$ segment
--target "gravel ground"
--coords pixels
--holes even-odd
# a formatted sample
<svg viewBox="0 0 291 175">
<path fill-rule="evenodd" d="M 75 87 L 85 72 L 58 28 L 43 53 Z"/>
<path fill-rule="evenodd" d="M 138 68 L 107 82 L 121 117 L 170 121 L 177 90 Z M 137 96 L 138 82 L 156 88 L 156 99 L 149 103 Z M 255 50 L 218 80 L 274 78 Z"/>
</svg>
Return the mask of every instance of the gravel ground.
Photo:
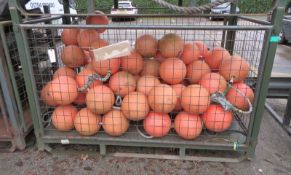
<svg viewBox="0 0 291 175">
<path fill-rule="evenodd" d="M 259 139 L 259 143 L 256 152 L 256 157 L 251 161 L 245 161 L 238 163 L 224 163 L 210 162 L 192 161 L 170 160 L 147 159 L 141 158 L 119 158 L 111 156 L 101 156 L 98 152 L 96 146 L 68 146 L 54 145 L 54 153 L 50 153 L 38 151 L 36 147 L 32 146 L 21 152 L 9 153 L 0 153 L 0 175 L 38 175 L 42 174 L 61 175 L 66 174 L 70 175 L 91 174 L 105 175 L 128 174 L 191 174 L 204 175 L 208 174 L 223 175 L 258 175 L 262 174 L 267 175 L 286 175 L 291 174 L 291 139 L 270 116 L 266 111 L 265 111 Z"/>
</svg>

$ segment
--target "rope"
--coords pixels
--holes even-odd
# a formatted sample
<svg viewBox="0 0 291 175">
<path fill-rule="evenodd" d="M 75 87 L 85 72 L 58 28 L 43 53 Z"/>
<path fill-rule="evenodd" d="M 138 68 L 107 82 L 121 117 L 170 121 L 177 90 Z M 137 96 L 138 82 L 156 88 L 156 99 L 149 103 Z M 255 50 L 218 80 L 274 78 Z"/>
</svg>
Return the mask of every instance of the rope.
<svg viewBox="0 0 291 175">
<path fill-rule="evenodd" d="M 206 4 L 201 6 L 195 7 L 182 7 L 175 5 L 169 3 L 163 0 L 151 0 L 158 4 L 162 6 L 173 10 L 182 13 L 191 14 L 200 13 L 204 11 L 206 11 L 212 9 L 212 8 L 227 2 L 235 2 L 235 0 L 217 0 L 214 2 Z"/>
<path fill-rule="evenodd" d="M 89 75 L 88 77 L 88 81 L 85 83 L 83 87 L 78 88 L 78 91 L 81 92 L 82 92 L 89 88 L 90 85 L 96 80 L 98 80 L 102 82 L 106 82 L 110 77 L 111 76 L 111 72 L 112 71 L 108 70 L 106 76 L 104 77 L 102 77 L 98 74 L 97 73 Z"/>
</svg>

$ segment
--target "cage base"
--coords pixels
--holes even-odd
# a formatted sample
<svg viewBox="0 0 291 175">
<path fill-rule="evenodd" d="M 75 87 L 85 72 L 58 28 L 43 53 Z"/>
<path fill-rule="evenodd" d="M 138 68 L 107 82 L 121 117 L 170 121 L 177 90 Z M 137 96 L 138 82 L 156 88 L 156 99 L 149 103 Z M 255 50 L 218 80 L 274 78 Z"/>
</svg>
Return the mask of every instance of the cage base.
<svg viewBox="0 0 291 175">
<path fill-rule="evenodd" d="M 85 145 L 99 145 L 99 151 L 101 155 L 110 155 L 120 157 L 128 157 L 160 159 L 190 160 L 212 161 L 229 162 L 238 162 L 242 160 L 246 159 L 247 145 L 242 143 L 237 145 L 237 148 L 234 149 L 234 143 L 229 141 L 229 134 L 211 135 L 202 135 L 198 138 L 194 140 L 184 140 L 173 134 L 168 135 L 162 138 L 147 139 L 143 137 L 137 132 L 135 127 L 131 126 L 128 131 L 128 132 L 121 136 L 117 137 L 113 137 L 108 135 L 102 131 L 94 136 L 80 136 L 76 131 L 64 132 L 60 132 L 51 128 L 46 130 L 45 131 L 44 136 L 40 137 L 42 145 L 38 145 L 40 150 L 45 150 L 53 153 L 54 149 L 48 145 L 51 144 L 59 144 L 68 145 L 72 144 Z M 127 153 L 116 152 L 107 154 L 108 147 L 112 146 L 117 147 L 146 148 L 150 148 L 175 149 L 179 151 L 176 155 L 160 154 Z M 208 156 L 203 156 L 189 155 L 188 151 L 198 151 L 196 150 L 209 152 L 214 151 L 224 151 L 227 155 L 225 158 L 223 155 L 216 157 L 212 155 Z M 234 156 L 227 157 L 230 153 L 239 154 Z"/>
<path fill-rule="evenodd" d="M 17 150 L 21 150 L 25 149 L 26 145 L 26 143 L 22 144 L 21 142 L 20 146 L 18 141 L 17 143 L 17 139 L 19 139 L 14 136 L 13 132 L 13 128 L 9 122 L 8 126 L 6 126 L 6 125 L 3 118 L 0 118 L 0 142 L 7 142 L 11 143 L 6 147 L 2 149 L 1 147 L 0 150 L 3 152 L 13 152 Z M 32 119 L 30 114 L 30 110 L 29 108 L 24 111 L 23 112 L 23 116 L 26 128 L 26 130 L 19 136 L 17 137 L 24 137 L 23 139 L 25 140 L 28 135 L 32 130 L 33 128 Z"/>
</svg>

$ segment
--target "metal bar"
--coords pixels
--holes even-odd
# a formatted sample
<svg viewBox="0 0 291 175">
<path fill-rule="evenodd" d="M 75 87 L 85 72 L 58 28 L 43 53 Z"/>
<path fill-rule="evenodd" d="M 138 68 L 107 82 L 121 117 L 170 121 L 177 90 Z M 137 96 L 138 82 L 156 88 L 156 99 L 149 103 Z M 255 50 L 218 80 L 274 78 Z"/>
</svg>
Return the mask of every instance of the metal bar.
<svg viewBox="0 0 291 175">
<path fill-rule="evenodd" d="M 60 15 L 52 17 L 44 17 L 37 19 L 32 19 L 25 21 L 21 22 L 24 24 L 29 23 L 27 24 L 32 24 L 44 22 L 55 20 L 57 20 L 63 17 Z"/>
<path fill-rule="evenodd" d="M 94 0 L 87 0 L 87 5 L 88 13 L 94 13 L 95 7 L 95 5 Z"/>
<path fill-rule="evenodd" d="M 0 85 L 0 105 L 1 115 L 2 113 L 1 117 L 3 118 L 4 125 L 9 138 L 8 140 L 11 141 L 12 137 L 13 139 L 13 134 L 9 126 L 8 117 L 6 110 L 6 108 L 4 100 L 2 93 L 2 89 Z M 8 141 L 7 140 L 7 139 L 0 138 L 2 140 Z"/>
<path fill-rule="evenodd" d="M 118 9 L 118 0 L 114 0 L 114 9 Z"/>
<path fill-rule="evenodd" d="M 245 159 L 245 156 L 234 158 L 224 157 L 202 156 L 186 156 L 170 155 L 166 155 L 148 154 L 130 153 L 112 153 L 114 154 L 109 154 L 116 157 L 123 157 L 138 158 L 157 159 L 176 160 L 182 160 L 195 161 L 199 161 L 218 162 L 225 162 L 234 163 L 238 163 Z"/>
<path fill-rule="evenodd" d="M 35 24 L 19 24 L 20 27 L 24 29 L 41 28 L 67 28 L 96 29 L 100 28 L 111 29 L 160 29 L 165 30 L 169 29 L 178 30 L 269 30 L 273 29 L 273 26 L 221 26 L 217 25 L 211 26 L 181 26 L 174 26 L 156 25 L 152 26 L 138 25 L 121 25 L 123 26 L 115 25 L 87 25 L 83 24 L 75 25 L 55 25 Z"/>
<path fill-rule="evenodd" d="M 23 30 L 20 31 L 20 28 L 18 28 L 18 24 L 22 21 L 21 15 L 18 11 L 17 8 L 19 5 L 17 0 L 10 0 L 9 3 L 9 7 L 11 16 L 13 23 L 13 28 L 15 35 L 17 43 L 19 54 L 20 55 L 21 55 L 20 59 L 23 70 L 24 77 L 30 106 L 34 128 L 35 135 L 37 140 L 37 144 L 40 149 L 46 147 L 40 138 L 40 136 L 43 135 L 43 127 L 41 122 L 39 119 L 40 113 L 39 104 L 37 98 L 37 92 L 36 90 L 34 77 L 31 76 L 33 71 L 32 70 L 32 66 L 28 46 L 27 39 L 25 34 Z"/>
<path fill-rule="evenodd" d="M 178 6 L 183 6 L 183 0 L 178 0 Z"/>
<path fill-rule="evenodd" d="M 70 7 L 69 0 L 63 0 L 63 5 L 64 13 L 66 14 L 70 14 Z M 70 24 L 71 22 L 71 18 L 68 16 L 64 16 L 63 19 L 63 24 Z"/>
<path fill-rule="evenodd" d="M 133 15 L 122 14 L 123 17 L 209 17 L 214 15 L 212 14 L 131 14 Z M 58 15 L 62 17 L 64 16 L 77 17 L 97 16 L 105 16 L 102 14 L 86 14 L 79 13 L 77 14 L 50 14 L 53 15 Z M 220 17 L 230 17 L 234 16 L 238 17 L 241 15 L 239 14 L 215 14 L 215 16 Z M 106 14 L 107 17 L 117 17 L 121 15 L 111 14 Z"/>
<path fill-rule="evenodd" d="M 287 104 L 286 109 L 283 120 L 283 126 L 286 127 L 290 127 L 291 117 L 291 86 L 290 88 L 289 95 Z"/>
<path fill-rule="evenodd" d="M 17 106 L 14 100 L 14 95 L 11 90 L 12 88 L 10 83 L 9 77 L 6 72 L 7 72 L 4 66 L 5 64 L 6 66 L 3 50 L 2 52 L 2 48 L 0 51 L 0 82 L 3 82 L 1 83 L 0 83 L 4 98 L 4 99 L 6 106 L 7 112 L 9 116 L 10 125 L 12 126 L 13 130 L 12 129 L 13 135 L 13 140 L 16 147 L 20 149 L 24 149 L 25 147 L 25 142 L 22 129 L 20 126 L 20 124 Z M 2 47 L 2 43 L 0 43 L 0 48 Z"/>
<path fill-rule="evenodd" d="M 277 43 L 275 42 L 270 42 L 271 33 L 272 35 L 279 35 L 280 30 L 281 32 L 282 21 L 284 13 L 284 6 L 280 6 L 281 3 L 285 0 L 279 0 L 279 4 L 275 10 L 274 11 L 272 17 L 272 24 L 274 25 L 274 29 L 272 33 L 267 32 L 268 37 L 265 37 L 265 41 L 264 54 L 262 54 L 261 62 L 260 64 L 258 77 L 259 77 L 256 90 L 256 91 L 260 93 L 256 93 L 254 108 L 255 109 L 252 116 L 253 122 L 251 127 L 249 131 L 250 135 L 250 140 L 249 144 L 250 146 L 247 155 L 248 158 L 251 159 L 254 157 L 255 149 L 257 144 L 258 136 L 263 114 L 265 101 L 266 101 L 266 97 L 268 92 L 268 87 L 274 61 L 274 59 L 277 47 Z"/>
<path fill-rule="evenodd" d="M 226 37 L 225 48 L 231 53 L 229 54 L 233 54 L 233 48 L 234 48 L 236 32 L 233 30 L 228 30 L 226 33 Z M 231 26 L 237 26 L 237 17 L 229 17 L 228 20 L 228 25 Z M 230 12 L 231 14 L 235 14 L 236 12 L 236 5 L 235 3 L 231 3 L 231 7 Z"/>
<path fill-rule="evenodd" d="M 28 129 L 28 128 L 25 123 L 24 118 L 22 105 L 21 100 L 19 94 L 19 92 L 17 88 L 17 84 L 15 78 L 16 77 L 13 66 L 12 65 L 11 58 L 8 46 L 6 35 L 5 33 L 4 26 L 1 25 L 0 28 L 0 33 L 2 41 L 2 46 L 4 50 L 6 62 L 7 62 L 8 71 L 10 76 L 10 81 L 11 79 L 12 86 L 14 93 L 17 106 L 17 112 L 19 113 L 20 127 L 21 128 L 23 128 L 26 132 Z M 8 25 L 12 25 L 11 23 Z"/>
<path fill-rule="evenodd" d="M 252 22 L 263 25 L 271 25 L 271 23 L 267 21 L 257 19 L 251 18 L 253 17 L 242 16 L 238 16 L 239 19 L 242 19 L 247 21 Z"/>
</svg>

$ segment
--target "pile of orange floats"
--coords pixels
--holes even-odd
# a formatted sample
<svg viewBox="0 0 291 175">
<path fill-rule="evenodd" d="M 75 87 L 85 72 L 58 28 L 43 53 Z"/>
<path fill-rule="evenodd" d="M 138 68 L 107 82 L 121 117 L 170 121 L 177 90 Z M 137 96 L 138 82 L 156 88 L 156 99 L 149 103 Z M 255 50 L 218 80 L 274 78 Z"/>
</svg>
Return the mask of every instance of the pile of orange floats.
<svg viewBox="0 0 291 175">
<path fill-rule="evenodd" d="M 138 37 L 135 43 L 135 48 L 128 56 L 102 61 L 94 61 L 92 50 L 111 44 L 101 37 L 105 29 L 92 30 L 86 29 L 64 29 L 61 36 L 65 46 L 61 54 L 61 60 L 65 66 L 55 71 L 53 79 L 44 86 L 40 94 L 42 101 L 48 105 L 55 107 L 52 116 L 52 124 L 58 131 L 69 131 L 74 129 L 80 134 L 86 136 L 96 135 L 102 128 L 109 136 L 119 136 L 127 132 L 131 122 L 135 125 L 142 124 L 145 132 L 149 135 L 157 138 L 166 136 L 173 129 L 182 139 L 195 139 L 201 134 L 204 128 L 214 132 L 222 132 L 227 130 L 233 122 L 233 112 L 225 110 L 222 106 L 211 101 L 211 95 L 217 92 L 225 93 L 226 99 L 236 107 L 242 110 L 248 110 L 249 106 L 246 97 L 252 102 L 254 98 L 254 92 L 244 81 L 248 76 L 250 69 L 249 63 L 243 58 L 238 55 L 232 55 L 225 49 L 221 47 L 215 47 L 210 50 L 202 41 L 185 42 L 181 36 L 173 33 L 166 34 L 158 40 L 154 35 L 145 34 Z M 79 90 L 87 84 L 91 75 L 96 74 L 105 76 L 109 69 L 112 74 L 108 81 L 93 80 L 84 91 Z M 87 24 L 108 24 L 107 16 L 92 16 L 87 18 Z M 117 97 L 122 99 L 119 108 L 114 107 Z M 229 80 L 233 82 L 233 88 L 228 88 Z"/>
</svg>

